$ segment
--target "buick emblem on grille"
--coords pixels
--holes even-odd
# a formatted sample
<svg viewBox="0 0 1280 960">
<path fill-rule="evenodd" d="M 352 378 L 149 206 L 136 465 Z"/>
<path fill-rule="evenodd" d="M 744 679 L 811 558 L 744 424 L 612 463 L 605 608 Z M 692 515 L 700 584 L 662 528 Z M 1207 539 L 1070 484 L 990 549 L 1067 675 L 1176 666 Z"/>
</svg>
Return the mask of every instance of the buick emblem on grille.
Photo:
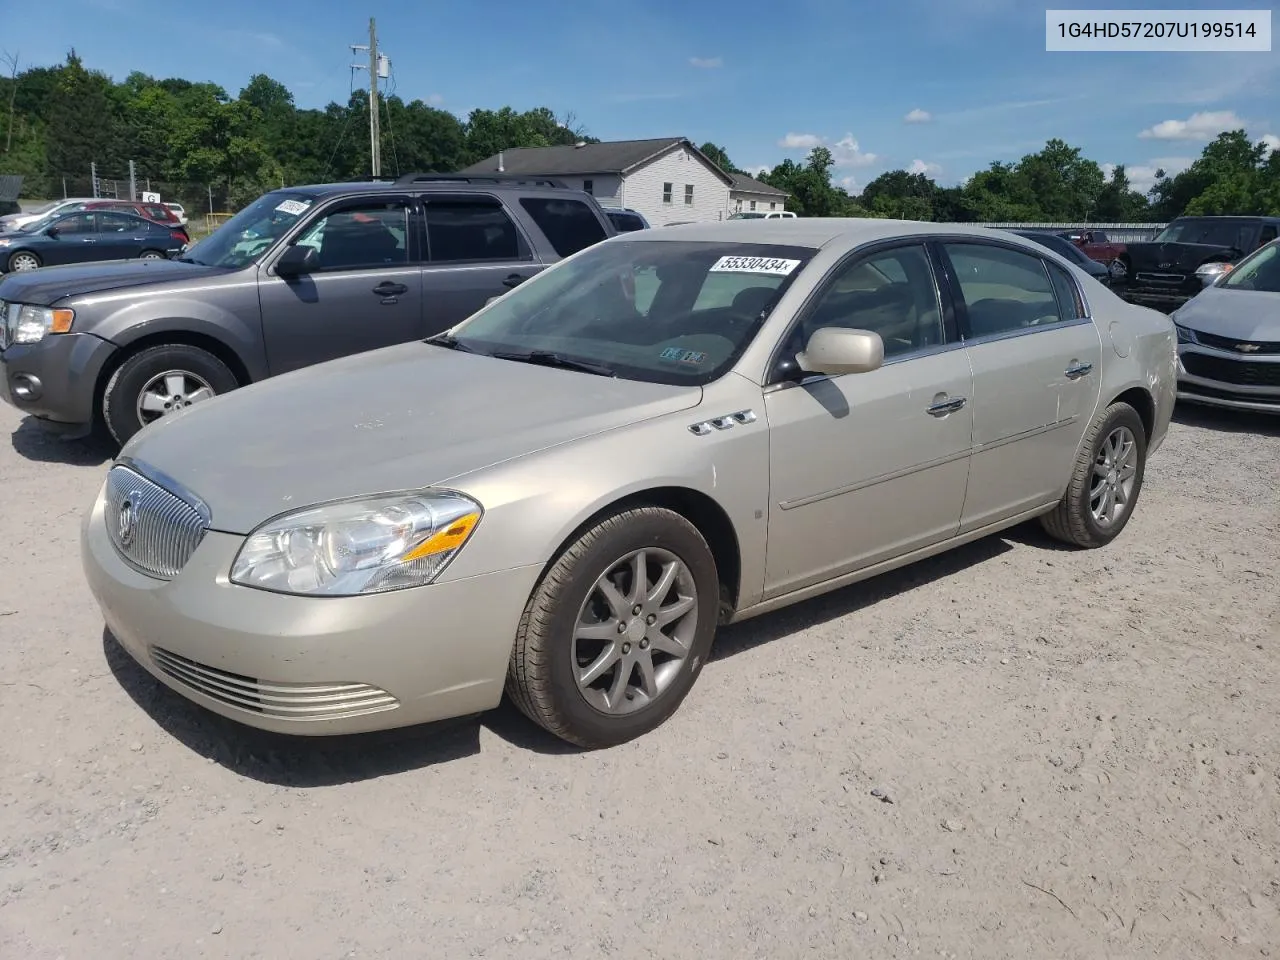
<svg viewBox="0 0 1280 960">
<path fill-rule="evenodd" d="M 1248 353 L 1257 352 L 1260 348 L 1259 344 L 1249 343 L 1237 343 L 1234 348 L 1239 351 Z"/>
<path fill-rule="evenodd" d="M 117 534 L 121 546 L 127 548 L 132 542 L 135 526 L 135 509 L 133 503 L 133 499 L 141 495 L 135 491 L 121 503 L 117 519 Z"/>
<path fill-rule="evenodd" d="M 1166 269 L 1172 266 L 1172 262 L 1163 262 L 1158 265 L 1160 269 Z"/>
</svg>

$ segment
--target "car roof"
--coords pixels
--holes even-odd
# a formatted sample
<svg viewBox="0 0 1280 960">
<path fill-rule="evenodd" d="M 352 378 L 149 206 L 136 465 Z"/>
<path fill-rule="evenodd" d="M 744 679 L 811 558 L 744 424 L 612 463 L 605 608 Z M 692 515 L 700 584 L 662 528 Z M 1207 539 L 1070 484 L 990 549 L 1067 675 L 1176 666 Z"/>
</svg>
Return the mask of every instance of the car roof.
<svg viewBox="0 0 1280 960">
<path fill-rule="evenodd" d="M 555 178 L 491 174 L 409 174 L 397 179 L 361 180 L 292 186 L 270 192 L 309 195 L 317 199 L 354 192 L 403 192 L 407 190 L 418 192 L 468 192 L 472 191 L 533 193 L 549 195 L 581 194 L 585 191 L 573 189 Z"/>
<path fill-rule="evenodd" d="M 853 245 L 877 240 L 922 235 L 950 235 L 983 238 L 1004 232 L 970 224 L 953 224 L 872 218 L 847 218 L 797 217 L 787 218 L 728 220 L 667 226 L 657 231 L 629 234 L 617 238 L 617 242 L 655 242 L 684 240 L 714 242 L 750 242 L 819 247 L 835 241 Z"/>
</svg>

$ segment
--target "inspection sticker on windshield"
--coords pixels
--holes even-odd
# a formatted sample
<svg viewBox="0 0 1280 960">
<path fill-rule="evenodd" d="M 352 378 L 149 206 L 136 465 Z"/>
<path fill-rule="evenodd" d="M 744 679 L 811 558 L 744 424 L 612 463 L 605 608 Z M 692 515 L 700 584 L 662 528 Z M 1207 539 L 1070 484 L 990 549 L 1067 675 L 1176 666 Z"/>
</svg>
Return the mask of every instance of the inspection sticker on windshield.
<svg viewBox="0 0 1280 960">
<path fill-rule="evenodd" d="M 800 264 L 800 260 L 762 257 L 723 256 L 711 267 L 709 272 L 729 272 L 765 274 L 787 276 Z"/>
<path fill-rule="evenodd" d="M 661 359 L 683 363 L 696 364 L 700 364 L 704 362 L 707 355 L 703 352 L 685 350 L 678 347 L 670 347 L 663 350 L 660 356 Z"/>
<path fill-rule="evenodd" d="M 296 216 L 301 214 L 307 210 L 310 203 L 291 199 L 288 199 L 283 201 L 275 207 L 275 210 L 288 214 Z"/>
</svg>

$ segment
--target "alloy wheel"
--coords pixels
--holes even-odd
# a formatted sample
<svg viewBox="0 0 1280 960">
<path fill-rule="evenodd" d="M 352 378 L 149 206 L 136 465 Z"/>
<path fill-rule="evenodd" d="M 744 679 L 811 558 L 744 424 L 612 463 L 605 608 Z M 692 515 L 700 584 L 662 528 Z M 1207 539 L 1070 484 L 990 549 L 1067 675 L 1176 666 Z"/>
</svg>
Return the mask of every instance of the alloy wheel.
<svg viewBox="0 0 1280 960">
<path fill-rule="evenodd" d="M 170 370 L 156 375 L 147 382 L 137 399 L 137 413 L 140 423 L 147 424 L 167 414 L 213 397 L 216 393 L 205 379 L 189 371 Z"/>
<path fill-rule="evenodd" d="M 651 547 L 630 553 L 611 564 L 593 585 L 580 609 L 574 633 L 572 663 L 579 692 L 594 709 L 610 715 L 628 714 L 658 700 L 669 688 L 689 658 L 697 628 L 698 595 L 693 574 L 681 559 L 667 550 Z"/>
<path fill-rule="evenodd" d="M 1137 470 L 1137 439 L 1127 426 L 1118 426 L 1108 434 L 1095 457 L 1089 495 L 1089 506 L 1093 517 L 1100 527 L 1108 528 L 1123 518 L 1131 505 Z"/>
</svg>

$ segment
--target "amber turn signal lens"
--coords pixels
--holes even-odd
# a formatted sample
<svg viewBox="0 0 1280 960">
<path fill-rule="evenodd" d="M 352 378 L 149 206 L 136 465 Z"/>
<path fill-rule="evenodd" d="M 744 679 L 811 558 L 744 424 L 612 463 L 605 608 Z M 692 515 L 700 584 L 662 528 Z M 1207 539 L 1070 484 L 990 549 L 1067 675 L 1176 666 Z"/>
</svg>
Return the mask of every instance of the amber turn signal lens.
<svg viewBox="0 0 1280 960">
<path fill-rule="evenodd" d="M 52 311 L 52 322 L 50 328 L 50 333 L 59 334 L 67 333 L 71 331 L 74 319 L 74 311 L 70 309 L 56 309 Z"/>
</svg>

